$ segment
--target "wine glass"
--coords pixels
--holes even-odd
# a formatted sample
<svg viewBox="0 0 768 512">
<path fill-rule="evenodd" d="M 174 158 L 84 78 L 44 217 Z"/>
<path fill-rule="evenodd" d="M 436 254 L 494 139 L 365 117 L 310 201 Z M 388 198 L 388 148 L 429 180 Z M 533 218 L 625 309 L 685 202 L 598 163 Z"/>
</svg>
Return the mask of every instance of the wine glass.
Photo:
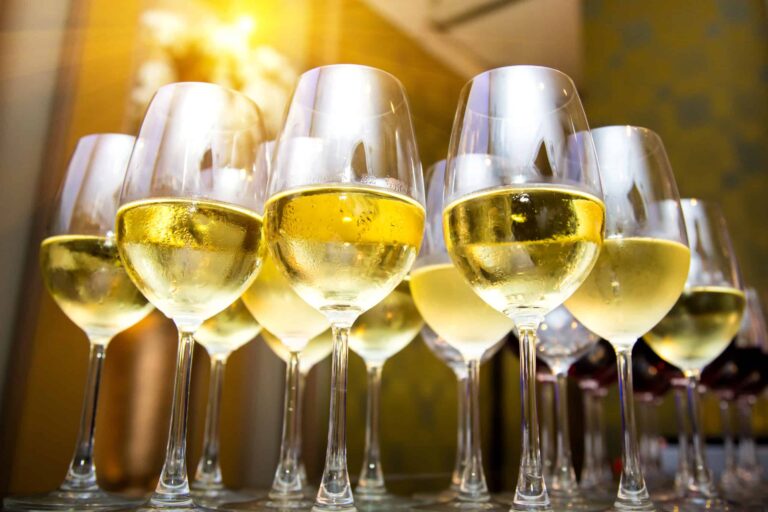
<svg viewBox="0 0 768 512">
<path fill-rule="evenodd" d="M 262 210 L 264 177 L 256 164 L 259 146 L 263 138 L 261 116 L 257 106 L 243 94 L 212 84 L 202 83 L 176 83 L 159 88 L 147 109 L 129 164 L 116 221 L 117 241 L 120 255 L 132 280 L 154 306 L 174 321 L 179 332 L 179 346 L 169 433 L 165 462 L 155 492 L 144 506 L 148 509 L 194 510 L 198 508 L 191 499 L 186 470 L 186 433 L 194 333 L 204 321 L 220 312 L 241 296 L 259 270 L 263 251 Z"/>
<path fill-rule="evenodd" d="M 566 302 L 568 308 L 588 329 L 606 339 L 613 345 L 617 355 L 622 426 L 622 469 L 619 488 L 614 506 L 619 510 L 653 510 L 654 506 L 650 498 L 641 469 L 637 447 L 632 379 L 632 348 L 636 340 L 657 324 L 672 307 L 683 288 L 688 270 L 690 255 L 675 182 L 661 139 L 653 132 L 644 128 L 628 126 L 612 126 L 592 130 L 600 165 L 607 214 L 606 237 L 597 263 L 582 287 Z"/>
<path fill-rule="evenodd" d="M 661 462 L 661 449 L 658 431 L 658 419 L 657 412 L 662 398 L 671 388 L 671 377 L 676 370 L 652 351 L 644 340 L 639 339 L 633 348 L 633 389 L 640 417 L 638 446 L 640 460 L 645 480 L 652 498 L 656 500 L 666 497 L 671 490 L 667 488 L 672 482 L 663 474 Z"/>
<path fill-rule="evenodd" d="M 540 326 L 537 347 L 538 356 L 550 367 L 555 378 L 554 406 L 556 413 L 556 440 L 555 447 L 556 453 L 549 488 L 554 508 L 573 510 L 596 510 L 606 508 L 601 504 L 586 497 L 579 488 L 571 455 L 568 413 L 568 372 L 573 363 L 586 354 L 597 344 L 600 338 L 581 325 L 563 305 L 547 314 Z"/>
<path fill-rule="evenodd" d="M 280 453 L 271 488 L 266 498 L 240 504 L 237 508 L 246 510 L 296 508 L 310 508 L 313 502 L 306 497 L 305 480 L 301 475 L 298 448 L 301 428 L 299 407 L 302 384 L 302 367 L 308 372 L 306 356 L 310 355 L 310 342 L 329 328 L 326 317 L 306 303 L 293 289 L 280 271 L 271 256 L 266 254 L 259 275 L 243 296 L 243 301 L 253 315 L 270 334 L 263 336 L 274 352 L 280 344 L 280 350 L 287 352 L 285 391 Z M 323 348 L 313 344 L 312 349 L 315 353 Z M 279 343 L 269 343 L 275 337 Z"/>
<path fill-rule="evenodd" d="M 744 496 L 749 502 L 763 500 L 763 506 L 768 498 L 763 469 L 758 460 L 752 425 L 754 414 L 754 406 L 758 397 L 768 385 L 768 334 L 759 295 L 753 288 L 746 288 L 747 304 L 743 322 L 735 343 L 739 351 L 738 365 L 743 373 L 743 377 L 736 390 L 737 402 L 741 431 L 737 469 L 737 475 L 742 487 L 745 487 Z"/>
<path fill-rule="evenodd" d="M 366 366 L 367 376 L 367 400 L 364 455 L 357 486 L 355 490 L 355 500 L 359 510 L 390 510 L 411 506 L 414 501 L 397 497 L 387 492 L 380 457 L 379 429 L 381 380 L 383 367 L 387 360 L 405 348 L 420 331 L 424 323 L 414 303 L 411 293 L 409 279 L 406 278 L 383 300 L 357 318 L 352 327 L 349 338 L 349 347 L 362 358 Z"/>
<path fill-rule="evenodd" d="M 198 463 L 194 479 L 190 485 L 193 497 L 211 504 L 246 500 L 249 496 L 224 488 L 219 456 L 219 434 L 221 397 L 227 359 L 233 352 L 253 339 L 262 328 L 248 310 L 240 298 L 224 310 L 204 322 L 194 333 L 195 340 L 207 350 L 211 367 L 210 371 L 208 400 L 206 412 L 203 451 L 202 455 Z"/>
<path fill-rule="evenodd" d="M 287 278 L 281 273 L 272 257 L 266 252 L 260 273 L 243 295 L 242 300 L 255 319 L 272 335 L 264 337 L 274 352 L 279 344 L 286 355 L 286 376 L 280 454 L 272 485 L 267 497 L 241 504 L 237 508 L 248 510 L 293 508 L 308 508 L 313 504 L 306 496 L 306 475 L 302 475 L 299 453 L 301 430 L 300 411 L 303 385 L 302 368 L 308 372 L 305 358 L 322 350 L 318 343 L 313 344 L 313 351 L 308 350 L 310 342 L 329 328 L 327 318 L 303 300 L 292 288 Z M 271 172 L 271 163 L 274 152 L 275 141 L 268 141 L 260 147 L 258 164 L 268 176 Z M 277 343 L 269 343 L 274 338 L 279 339 Z"/>
<path fill-rule="evenodd" d="M 467 364 L 460 352 L 437 335 L 428 325 L 423 325 L 421 332 L 421 338 L 430 350 L 453 371 L 456 377 L 458 386 L 457 393 L 457 445 L 454 466 L 451 476 L 451 482 L 448 488 L 438 493 L 418 493 L 413 497 L 426 502 L 449 502 L 458 496 L 467 456 L 466 448 L 467 422 L 467 413 L 469 389 L 468 369 Z M 504 345 L 507 339 L 503 338 L 486 350 L 481 359 L 481 364 L 491 359 Z M 440 192 L 442 189 L 442 183 L 440 183 Z"/>
<path fill-rule="evenodd" d="M 617 369 L 615 352 L 607 340 L 601 339 L 588 353 L 571 366 L 568 375 L 577 380 L 582 396 L 585 425 L 584 442 L 584 458 L 580 479 L 580 488 L 600 501 L 610 500 L 613 496 L 609 490 L 613 485 L 613 475 L 605 441 L 604 403 L 607 395 L 607 389 L 617 378 Z"/>
<path fill-rule="evenodd" d="M 605 215 L 596 156 L 586 118 L 574 84 L 565 74 L 549 68 L 530 66 L 512 66 L 487 71 L 475 77 L 463 88 L 453 128 L 446 171 L 443 223 L 448 252 L 460 274 L 488 304 L 514 321 L 520 338 L 522 423 L 522 453 L 518 481 L 512 508 L 516 510 L 537 510 L 551 507 L 543 479 L 536 408 L 536 331 L 544 316 L 559 305 L 575 291 L 587 276 L 598 257 L 603 237 Z"/>
<path fill-rule="evenodd" d="M 730 510 L 730 505 L 720 498 L 711 474 L 707 467 L 699 413 L 699 385 L 701 370 L 725 349 L 738 331 L 745 306 L 745 300 L 737 263 L 731 245 L 724 218 L 716 205 L 696 199 L 682 200 L 686 230 L 691 244 L 691 262 L 684 290 L 671 310 L 644 338 L 659 356 L 679 368 L 684 374 L 687 383 L 688 415 L 693 444 L 692 478 L 685 499 L 680 503 L 671 503 L 670 508 L 698 510 Z"/>
<path fill-rule="evenodd" d="M 118 256 L 113 230 L 119 195 L 134 140 L 133 136 L 117 134 L 95 134 L 79 139 L 60 190 L 46 238 L 40 246 L 41 272 L 48 291 L 67 317 L 83 330 L 89 340 L 90 354 L 85 393 L 75 451 L 64 480 L 57 490 L 44 495 L 7 497 L 3 503 L 5 508 L 13 510 L 102 510 L 123 508 L 135 504 L 134 500 L 106 493 L 98 487 L 93 456 L 96 411 L 102 368 L 107 345 L 114 336 L 138 322 L 151 311 L 152 307 L 129 279 Z"/>
<path fill-rule="evenodd" d="M 347 468 L 346 445 L 346 386 L 349 331 L 357 317 L 385 298 L 406 276 L 419 250 L 424 226 L 424 196 L 421 168 L 405 92 L 400 82 L 390 74 L 371 67 L 355 65 L 333 65 L 313 69 L 300 76 L 282 130 L 277 141 L 268 187 L 269 197 L 265 207 L 265 231 L 271 254 L 277 266 L 300 297 L 325 315 L 332 327 L 334 336 L 328 440 L 325 467 L 315 502 L 317 510 L 341 510 L 354 508 L 354 502 Z"/>
<path fill-rule="evenodd" d="M 500 339 L 505 337 L 514 326 L 513 322 L 481 300 L 464 280 L 448 256 L 442 229 L 443 193 L 446 165 L 439 163 L 429 169 L 427 204 L 428 218 L 424 245 L 411 275 L 411 287 L 415 303 L 427 325 L 460 354 L 467 370 L 468 380 L 465 409 L 465 457 L 462 474 L 457 495 L 449 501 L 423 505 L 415 508 L 423 510 L 452 510 L 457 508 L 483 510 L 507 510 L 501 504 L 491 500 L 484 475 L 480 442 L 479 371 L 483 357 Z"/>
</svg>

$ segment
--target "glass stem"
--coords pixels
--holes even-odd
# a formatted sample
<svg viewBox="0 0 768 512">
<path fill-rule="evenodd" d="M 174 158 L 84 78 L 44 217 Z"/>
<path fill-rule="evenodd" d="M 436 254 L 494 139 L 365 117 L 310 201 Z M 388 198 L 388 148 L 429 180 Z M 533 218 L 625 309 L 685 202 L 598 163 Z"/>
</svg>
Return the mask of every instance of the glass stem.
<svg viewBox="0 0 768 512">
<path fill-rule="evenodd" d="M 515 494 L 512 506 L 512 510 L 551 510 L 551 504 L 544 481 L 539 438 L 536 399 L 536 331 L 538 327 L 538 322 L 528 325 L 518 322 L 519 346 L 521 370 L 520 386 L 521 398 L 522 448 L 520 466 Z"/>
<path fill-rule="evenodd" d="M 190 497 L 186 461 L 186 440 L 188 417 L 189 396 L 194 344 L 193 331 L 179 330 L 179 344 L 177 356 L 177 365 L 175 375 L 171 416 L 165 460 L 156 489 L 150 499 L 150 504 L 161 508 L 192 505 L 192 501 Z"/>
<path fill-rule="evenodd" d="M 215 357 L 211 356 L 211 364 L 208 400 L 206 412 L 203 452 L 197 467 L 194 480 L 190 486 L 194 489 L 206 491 L 223 489 L 223 482 L 219 457 L 219 442 L 220 408 L 222 392 L 222 387 L 226 362 L 226 357 Z"/>
<path fill-rule="evenodd" d="M 554 396 L 554 387 L 551 382 L 538 382 L 541 398 L 542 413 L 541 434 L 541 446 L 543 469 L 543 477 L 547 486 L 551 485 L 553 474 L 553 463 L 554 465 L 553 446 L 554 419 L 553 415 L 555 399 Z"/>
<path fill-rule="evenodd" d="M 731 417 L 731 400 L 725 398 L 721 398 L 719 404 L 721 415 L 722 430 L 724 439 L 724 469 L 720 480 L 720 484 L 723 489 L 735 490 L 734 486 L 737 485 L 737 477 L 736 454 Z"/>
<path fill-rule="evenodd" d="M 619 510 L 654 510 L 643 476 L 639 460 L 634 405 L 632 373 L 632 344 L 623 344 L 616 346 L 622 429 L 622 470 L 618 493 L 614 506 Z"/>
<path fill-rule="evenodd" d="M 594 396 L 590 390 L 582 388 L 582 393 L 584 424 L 584 461 L 581 473 L 581 487 L 584 489 L 592 489 L 598 487 L 600 483 L 600 472 L 596 457 L 595 448 L 595 419 Z"/>
<path fill-rule="evenodd" d="M 296 409 L 296 418 L 297 430 L 295 440 L 295 447 L 296 457 L 299 466 L 298 471 L 300 483 L 303 492 L 304 492 L 304 488 L 307 484 L 307 477 L 306 468 L 302 458 L 303 440 L 302 428 L 303 426 L 303 410 L 304 396 L 306 385 L 307 375 L 300 370 L 298 397 L 298 401 Z"/>
<path fill-rule="evenodd" d="M 573 465 L 570 442 L 568 411 L 568 390 L 567 373 L 561 372 L 556 375 L 555 398 L 555 406 L 557 413 L 556 446 L 556 457 L 552 480 L 552 493 L 561 495 L 572 499 L 579 494 L 579 490 Z"/>
<path fill-rule="evenodd" d="M 479 375 L 481 360 L 478 358 L 468 361 L 468 380 L 469 380 L 467 409 L 468 415 L 466 427 L 467 431 L 465 439 L 465 445 L 466 455 L 463 473 L 458 496 L 459 500 L 476 502 L 490 500 L 482 463 L 482 457 L 480 427 L 479 387 L 480 383 Z"/>
<path fill-rule="evenodd" d="M 328 437 L 325 465 L 314 507 L 321 510 L 336 510 L 347 507 L 352 508 L 354 503 L 347 467 L 346 438 L 346 412 L 348 361 L 348 338 L 352 321 L 341 324 L 334 322 L 332 326 L 333 341 L 330 407 Z"/>
<path fill-rule="evenodd" d="M 674 393 L 676 412 L 678 427 L 678 465 L 675 480 L 675 487 L 676 493 L 679 497 L 683 497 L 687 496 L 689 487 L 691 483 L 690 449 L 688 431 L 688 424 L 686 412 L 687 407 L 686 400 L 686 388 L 675 384 Z"/>
<path fill-rule="evenodd" d="M 386 493 L 384 478 L 380 457 L 379 430 L 380 396 L 382 365 L 378 364 L 367 364 L 367 399 L 364 456 L 356 493 L 364 498 L 369 497 L 380 496 Z"/>
<path fill-rule="evenodd" d="M 93 453 L 96 413 L 102 370 L 106 347 L 109 340 L 90 341 L 90 353 L 86 385 L 77 440 L 74 454 L 69 466 L 65 479 L 59 488 L 66 491 L 85 492 L 95 491 L 99 489 L 97 482 Z"/>
<path fill-rule="evenodd" d="M 698 387 L 700 371 L 689 371 L 685 373 L 687 383 L 687 396 L 689 421 L 691 428 L 693 451 L 692 479 L 689 489 L 693 497 L 713 498 L 717 494 L 713 480 L 707 466 L 704 440 L 701 423 Z"/>
<path fill-rule="evenodd" d="M 466 450 L 467 421 L 468 415 L 467 404 L 468 400 L 469 388 L 468 367 L 456 371 L 457 381 L 457 442 L 455 463 L 451 479 L 450 490 L 458 494 L 460 490 L 464 467 L 467 455 Z"/>
<path fill-rule="evenodd" d="M 303 496 L 297 458 L 297 441 L 298 431 L 300 426 L 298 422 L 299 384 L 300 377 L 299 352 L 291 352 L 289 358 L 286 370 L 284 405 L 282 432 L 279 462 L 275 474 L 269 495 L 269 499 L 282 500 L 287 500 L 299 498 Z"/>
<path fill-rule="evenodd" d="M 745 482 L 750 485 L 755 484 L 760 484 L 762 477 L 762 468 L 758 460 L 756 445 L 753 433 L 752 423 L 753 415 L 753 406 L 756 400 L 751 396 L 743 396 L 738 399 L 737 406 L 739 415 L 740 431 L 740 435 L 738 455 L 738 462 L 739 472 Z"/>
<path fill-rule="evenodd" d="M 650 405 L 648 412 L 650 417 L 649 428 L 650 449 L 651 465 L 655 474 L 660 478 L 663 478 L 661 455 L 661 443 L 658 426 L 659 424 L 658 417 L 658 413 L 661 403 L 659 399 L 655 398 Z"/>
<path fill-rule="evenodd" d="M 602 483 L 606 485 L 612 485 L 614 479 L 611 465 L 608 456 L 608 452 L 606 442 L 606 429 L 604 409 L 604 403 L 607 393 L 605 389 L 597 388 L 594 392 L 593 396 L 594 400 L 593 404 L 595 413 L 595 439 L 594 439 L 596 463 Z"/>
</svg>

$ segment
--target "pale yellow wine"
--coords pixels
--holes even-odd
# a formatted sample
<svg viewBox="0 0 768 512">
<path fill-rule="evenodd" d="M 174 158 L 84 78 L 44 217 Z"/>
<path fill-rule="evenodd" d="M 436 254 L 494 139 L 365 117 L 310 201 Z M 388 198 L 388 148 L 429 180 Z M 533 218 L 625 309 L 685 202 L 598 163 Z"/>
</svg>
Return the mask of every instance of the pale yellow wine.
<svg viewBox="0 0 768 512">
<path fill-rule="evenodd" d="M 112 337 L 143 319 L 153 308 L 129 278 L 118 255 L 117 248 L 113 240 L 103 237 L 79 235 L 61 235 L 46 238 L 41 244 L 41 270 L 45 284 L 55 301 L 68 317 L 96 343 L 106 343 Z"/>
<path fill-rule="evenodd" d="M 127 203 L 118 210 L 116 231 L 119 250 L 130 276 L 147 298 L 168 317 L 189 328 L 196 328 L 198 324 L 222 310 L 239 297 L 259 270 L 263 250 L 262 219 L 257 214 L 233 205 L 207 200 L 160 198 Z"/>
<path fill-rule="evenodd" d="M 332 332 L 329 328 L 309 341 L 300 352 L 300 372 L 306 375 L 315 365 L 329 356 L 332 350 L 333 343 Z M 261 335 L 271 350 L 281 359 L 287 363 L 290 357 L 290 352 L 285 344 L 278 338 L 267 330 L 262 330 Z"/>
<path fill-rule="evenodd" d="M 575 317 L 591 331 L 612 342 L 632 344 L 661 320 L 674 304 L 683 289 L 688 273 L 690 254 L 689 248 L 679 242 L 650 238 L 605 239 L 598 260 L 585 282 L 566 302 L 566 306 Z"/>
<path fill-rule="evenodd" d="M 267 250 L 262 267 L 256 279 L 243 295 L 243 301 L 253 315 L 268 331 L 276 336 L 289 347 L 296 351 L 301 351 L 307 342 L 329 328 L 329 323 L 325 316 L 307 303 L 295 292 L 286 278 L 276 266 L 272 257 Z"/>
<path fill-rule="evenodd" d="M 458 269 L 482 298 L 496 309 L 517 317 L 540 316 L 554 309 L 573 293 L 587 276 L 599 254 L 604 232 L 605 210 L 602 201 L 587 193 L 566 187 L 518 185 L 497 188 L 462 197 L 447 206 L 444 211 L 444 229 L 447 248 Z"/>
<path fill-rule="evenodd" d="M 270 198 L 265 207 L 266 235 L 276 261 L 285 271 L 294 288 L 304 300 L 317 309 L 348 309 L 364 311 L 378 302 L 404 278 L 416 256 L 422 239 L 425 213 L 422 206 L 410 198 L 380 189 L 349 185 L 324 185 L 316 187 L 288 191 Z"/>
<path fill-rule="evenodd" d="M 483 353 L 495 344 L 515 326 L 511 319 L 491 307 L 476 294 L 451 263 L 441 263 L 419 267 L 411 272 L 411 288 L 414 300 L 426 323 L 443 339 L 467 358 L 482 357 Z"/>
<path fill-rule="evenodd" d="M 240 299 L 238 299 L 225 309 L 204 322 L 193 335 L 196 341 L 206 348 L 207 352 L 212 356 L 225 356 L 253 339 L 262 328 Z"/>
<path fill-rule="evenodd" d="M 655 352 L 664 359 L 684 371 L 700 370 L 719 355 L 728 345 L 739 329 L 745 305 L 745 296 L 740 290 L 727 287 L 693 287 L 684 291 L 670 311 L 644 338 Z"/>
<path fill-rule="evenodd" d="M 364 313 L 354 322 L 349 337 L 349 347 L 369 364 L 381 364 L 407 346 L 413 339 L 423 326 L 423 320 L 413 300 L 408 280 L 404 280 L 388 295 L 379 303 Z"/>
</svg>

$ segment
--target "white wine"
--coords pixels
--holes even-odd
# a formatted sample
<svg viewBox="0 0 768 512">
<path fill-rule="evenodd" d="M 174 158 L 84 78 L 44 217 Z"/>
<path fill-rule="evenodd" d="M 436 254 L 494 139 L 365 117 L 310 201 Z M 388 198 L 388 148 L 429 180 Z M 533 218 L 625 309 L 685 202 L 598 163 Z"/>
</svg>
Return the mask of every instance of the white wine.
<svg viewBox="0 0 768 512">
<path fill-rule="evenodd" d="M 684 291 L 670 311 L 644 338 L 651 347 L 659 356 L 684 371 L 700 370 L 725 350 L 739 329 L 746 301 L 743 293 L 737 289 L 726 287 L 703 286 L 690 288 Z"/>
<path fill-rule="evenodd" d="M 262 328 L 240 299 L 238 299 L 225 309 L 207 320 L 194 332 L 194 339 L 203 346 L 211 356 L 226 356 L 233 351 L 244 345 L 255 337 Z"/>
<path fill-rule="evenodd" d="M 415 303 L 426 323 L 443 339 L 457 350 L 466 358 L 479 358 L 514 327 L 512 320 L 491 307 L 476 294 L 451 263 L 440 263 L 416 268 L 411 275 L 411 288 Z"/>
<path fill-rule="evenodd" d="M 114 241 L 105 237 L 78 235 L 61 235 L 47 238 L 41 243 L 41 269 L 45 284 L 55 301 L 68 317 L 89 336 L 94 343 L 106 343 L 112 337 L 143 319 L 153 308 L 129 278 L 121 261 Z"/>
<path fill-rule="evenodd" d="M 326 329 L 324 332 L 316 336 L 309 341 L 300 352 L 300 372 L 305 375 L 317 364 L 329 356 L 332 350 L 333 342 L 332 333 L 331 329 Z M 267 330 L 262 330 L 262 336 L 269 347 L 280 359 L 287 363 L 290 357 L 290 352 L 286 345 L 278 338 Z"/>
<path fill-rule="evenodd" d="M 599 254 L 604 232 L 605 210 L 603 203 L 596 197 L 575 189 L 542 185 L 516 185 L 491 189 L 460 198 L 447 206 L 444 211 L 444 228 L 447 248 L 457 268 L 482 298 L 496 309 L 516 318 L 541 317 L 559 305 L 575 291 L 587 276 Z"/>
<path fill-rule="evenodd" d="M 259 269 L 263 250 L 262 219 L 257 214 L 230 204 L 207 200 L 166 198 L 130 202 L 118 209 L 116 227 L 118 246 L 129 275 L 148 299 L 167 316 L 186 328 L 194 330 L 203 321 L 224 309 L 241 295 Z"/>
<path fill-rule="evenodd" d="M 329 323 L 325 316 L 307 303 L 295 292 L 286 278 L 276 266 L 271 256 L 267 250 L 260 272 L 256 279 L 243 295 L 242 300 L 256 319 L 272 334 L 276 336 L 295 351 L 301 351 L 308 341 L 328 329 Z"/>
<path fill-rule="evenodd" d="M 634 238 L 605 239 L 598 260 L 585 282 L 566 302 L 566 306 L 575 317 L 591 331 L 612 342 L 631 345 L 660 321 L 673 305 L 683 289 L 688 273 L 690 254 L 689 248 L 680 243 L 662 239 Z"/>
<path fill-rule="evenodd" d="M 278 265 L 282 267 L 292 285 L 302 298 L 319 310 L 342 310 L 365 311 L 381 300 L 405 277 L 419 249 L 423 233 L 425 212 L 422 206 L 411 198 L 376 188 L 347 185 L 324 185 L 317 187 L 288 191 L 270 198 L 265 207 L 266 236 Z"/>
<path fill-rule="evenodd" d="M 404 280 L 388 295 L 379 303 L 364 313 L 354 322 L 349 337 L 349 347 L 367 363 L 380 365 L 404 348 L 411 342 L 423 325 L 423 320 L 416 307 L 413 300 L 408 280 Z"/>
</svg>

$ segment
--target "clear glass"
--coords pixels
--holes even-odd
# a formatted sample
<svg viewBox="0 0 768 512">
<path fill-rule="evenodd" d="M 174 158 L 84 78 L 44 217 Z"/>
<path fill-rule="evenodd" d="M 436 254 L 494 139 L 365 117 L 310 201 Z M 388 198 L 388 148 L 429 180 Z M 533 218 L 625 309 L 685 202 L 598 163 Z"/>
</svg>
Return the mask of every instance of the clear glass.
<svg viewBox="0 0 768 512">
<path fill-rule="evenodd" d="M 215 316 L 205 321 L 195 334 L 195 340 L 207 350 L 210 360 L 209 389 L 204 431 L 203 452 L 197 466 L 194 478 L 190 484 L 192 496 L 205 504 L 214 506 L 223 503 L 242 501 L 252 498 L 249 495 L 232 491 L 224 486 L 219 456 L 220 436 L 220 410 L 223 384 L 227 360 L 231 354 L 257 336 L 261 328 L 241 300 L 238 299 L 226 309 Z"/>
<path fill-rule="evenodd" d="M 507 506 L 491 499 L 484 474 L 480 441 L 479 372 L 482 361 L 488 354 L 492 354 L 514 326 L 513 322 L 481 300 L 459 274 L 449 259 L 442 230 L 443 190 L 446 164 L 443 160 L 429 168 L 427 175 L 427 224 L 424 243 L 411 277 L 411 286 L 414 300 L 426 323 L 453 351 L 446 351 L 461 369 L 460 373 L 467 386 L 459 391 L 465 402 L 460 404 L 464 414 L 459 423 L 465 427 L 460 477 L 456 491 L 447 501 L 442 499 L 416 507 L 421 510 L 506 510 Z"/>
<path fill-rule="evenodd" d="M 684 199 L 682 203 L 685 224 L 691 248 L 691 262 L 686 284 L 686 290 L 681 297 L 681 301 L 696 290 L 714 288 L 731 290 L 731 294 L 737 299 L 728 315 L 729 322 L 727 328 L 719 329 L 715 336 L 722 352 L 737 333 L 742 316 L 745 301 L 741 291 L 742 285 L 739 271 L 724 218 L 716 205 L 696 199 Z M 707 465 L 705 450 L 705 442 L 701 427 L 699 390 L 701 373 L 704 366 L 716 358 L 718 353 L 710 356 L 698 354 L 692 358 L 686 356 L 690 349 L 684 346 L 680 348 L 680 359 L 685 365 L 677 361 L 670 361 L 664 345 L 655 345 L 649 334 L 646 339 L 659 355 L 674 364 L 680 365 L 685 377 L 688 419 L 692 442 L 692 454 L 691 475 L 685 499 L 664 506 L 669 509 L 698 510 L 732 510 L 733 506 L 721 498 L 712 474 Z M 716 307 L 720 305 L 712 300 L 703 307 Z M 697 330 L 695 335 L 700 336 L 711 334 L 704 330 Z M 712 315 L 717 315 L 716 310 L 701 309 Z M 691 315 L 692 319 L 697 312 L 694 305 Z M 672 337 L 673 342 L 678 340 Z"/>
<path fill-rule="evenodd" d="M 323 313 L 331 324 L 334 338 L 332 361 L 330 412 L 326 461 L 315 504 L 317 510 L 346 510 L 355 507 L 347 468 L 346 445 L 346 401 L 348 341 L 351 326 L 358 316 L 382 300 L 403 280 L 416 257 L 422 239 L 424 216 L 423 178 L 408 105 L 403 86 L 394 76 L 378 69 L 356 65 L 331 65 L 307 71 L 299 78 L 275 150 L 268 186 L 265 231 L 272 257 L 295 291 L 313 307 Z"/>
<path fill-rule="evenodd" d="M 328 330 L 329 324 L 325 316 L 304 301 L 292 288 L 287 279 L 278 268 L 274 259 L 267 252 L 260 272 L 256 279 L 243 295 L 242 300 L 253 315 L 268 331 L 263 334 L 268 346 L 280 356 L 286 364 L 285 388 L 281 444 L 279 458 L 271 488 L 264 498 L 240 504 L 236 508 L 246 510 L 263 510 L 309 508 L 313 503 L 308 497 L 306 479 L 302 472 L 300 453 L 301 435 L 301 418 L 302 377 L 319 359 L 328 356 L 331 345 L 329 336 L 322 334 Z M 271 162 L 274 151 L 274 141 L 263 144 L 263 158 L 259 158 L 259 164 L 265 166 L 267 173 L 271 173 Z"/>
<path fill-rule="evenodd" d="M 430 503 L 441 502 L 449 502 L 458 497 L 466 459 L 467 412 L 469 387 L 468 376 L 468 367 L 461 353 L 436 334 L 427 324 L 421 329 L 421 337 L 429 349 L 454 372 L 457 380 L 457 434 L 456 455 L 449 487 L 443 491 L 435 494 L 421 493 L 414 495 L 415 499 Z M 482 363 L 488 362 L 504 345 L 507 339 L 503 338 L 484 352 L 482 359 Z"/>
<path fill-rule="evenodd" d="M 264 134 L 259 108 L 244 95 L 216 85 L 203 83 L 177 83 L 161 87 L 152 99 L 142 123 L 122 190 L 116 225 L 118 249 L 132 279 L 148 299 L 176 324 L 179 334 L 179 346 L 166 457 L 156 489 L 143 509 L 193 510 L 199 508 L 192 500 L 187 476 L 186 441 L 191 370 L 195 332 L 205 320 L 217 314 L 239 298 L 259 271 L 263 250 L 261 216 L 266 175 L 256 163 Z"/>
<path fill-rule="evenodd" d="M 312 368 L 331 354 L 333 342 L 330 329 L 324 331 L 304 344 L 296 359 L 288 345 L 269 331 L 263 330 L 261 335 L 269 347 L 286 365 L 286 391 L 284 401 L 283 426 L 279 459 L 272 485 L 266 497 L 251 501 L 227 505 L 226 508 L 240 510 L 306 510 L 313 505 L 312 497 L 313 493 L 307 481 L 306 471 L 301 456 L 302 439 L 301 434 L 303 398 L 307 376 Z M 262 290 L 259 296 L 265 296 L 264 290 L 255 283 L 244 296 L 247 303 L 255 307 L 253 311 L 261 310 L 254 299 L 254 291 Z M 298 379 L 294 382 L 296 369 L 290 364 L 298 358 Z M 294 293 L 289 287 L 281 291 Z M 291 304 L 284 297 L 283 304 Z M 260 274 L 257 283 L 264 277 Z M 312 308 L 312 313 L 318 313 Z"/>
<path fill-rule="evenodd" d="M 415 501 L 395 496 L 387 491 L 384 476 L 380 453 L 380 422 L 381 406 L 380 402 L 382 373 L 385 363 L 408 345 L 419 332 L 424 324 L 412 298 L 409 281 L 406 279 L 378 304 L 361 315 L 354 323 L 350 334 L 349 347 L 362 358 L 366 366 L 367 374 L 367 399 L 364 455 L 357 486 L 354 493 L 357 509 L 362 510 L 389 510 L 410 507 Z"/>
<path fill-rule="evenodd" d="M 596 261 L 603 236 L 605 216 L 596 152 L 576 87 L 568 76 L 556 70 L 533 66 L 511 66 L 488 71 L 474 77 L 462 90 L 453 128 L 446 168 L 444 230 L 449 254 L 462 275 L 486 302 L 515 322 L 520 342 L 522 420 L 522 454 L 513 510 L 546 510 L 552 507 L 543 478 L 536 407 L 536 332 L 545 315 L 559 305 L 580 286 Z M 550 243 L 563 235 L 562 228 L 568 231 L 568 243 Z"/>
<path fill-rule="evenodd" d="M 112 337 L 144 318 L 153 309 L 129 280 L 119 260 L 114 244 L 114 218 L 118 205 L 117 201 L 135 139 L 131 136 L 118 134 L 96 134 L 81 138 L 74 151 L 61 187 L 46 238 L 41 247 L 42 274 L 51 295 L 67 316 L 85 332 L 91 345 L 84 399 L 75 451 L 64 480 L 57 490 L 44 495 L 7 497 L 3 502 L 5 508 L 15 510 L 103 510 L 123 508 L 136 504 L 135 500 L 104 492 L 99 488 L 93 456 L 96 412 L 101 375 L 106 348 Z"/>
<path fill-rule="evenodd" d="M 622 432 L 622 473 L 614 507 L 618 510 L 654 510 L 642 472 L 639 458 L 635 418 L 632 364 L 632 349 L 635 341 L 660 321 L 674 305 L 684 285 L 690 258 L 676 183 L 661 139 L 653 132 L 644 128 L 628 126 L 612 126 L 592 130 L 600 166 L 606 210 L 606 235 L 600 258 L 586 282 L 566 303 L 570 311 L 589 329 L 609 341 L 616 351 L 618 369 Z"/>
<path fill-rule="evenodd" d="M 548 365 L 554 376 L 554 408 L 556 415 L 555 455 L 550 482 L 548 486 L 554 510 L 598 510 L 605 509 L 607 504 L 595 500 L 582 492 L 577 481 L 572 459 L 568 409 L 568 372 L 573 363 L 591 351 L 600 338 L 581 325 L 564 306 L 559 306 L 545 317 L 539 328 L 537 349 L 538 357 Z"/>
</svg>

